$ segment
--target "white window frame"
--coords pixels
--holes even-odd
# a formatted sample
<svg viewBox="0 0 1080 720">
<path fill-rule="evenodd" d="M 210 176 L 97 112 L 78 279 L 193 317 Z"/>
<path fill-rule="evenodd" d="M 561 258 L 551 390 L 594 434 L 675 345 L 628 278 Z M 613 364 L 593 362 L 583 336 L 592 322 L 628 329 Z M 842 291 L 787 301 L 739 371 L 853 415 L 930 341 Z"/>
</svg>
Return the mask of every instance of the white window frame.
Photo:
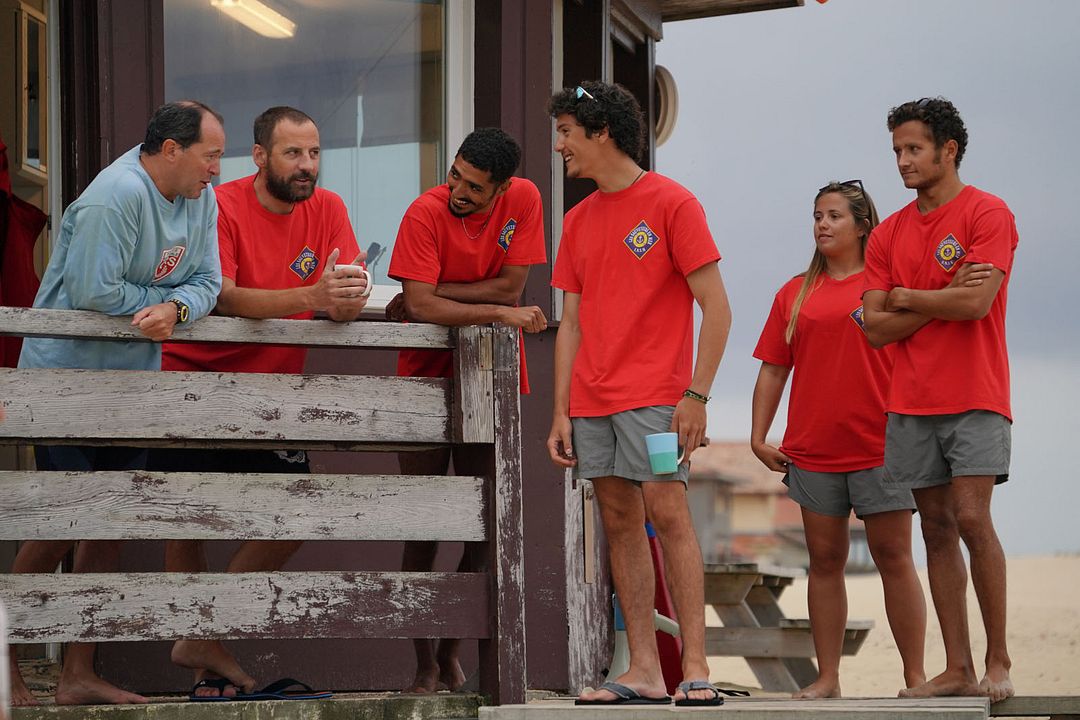
<svg viewBox="0 0 1080 720">
<path fill-rule="evenodd" d="M 475 0 L 445 0 L 444 9 L 443 45 L 444 70 L 443 91 L 444 134 L 442 140 L 443 153 L 439 160 L 440 173 L 446 173 L 449 149 L 454 149 L 474 127 Z M 374 285 L 369 300 L 361 316 L 368 319 L 384 317 L 386 305 L 401 291 L 400 283 L 393 282 Z"/>
</svg>

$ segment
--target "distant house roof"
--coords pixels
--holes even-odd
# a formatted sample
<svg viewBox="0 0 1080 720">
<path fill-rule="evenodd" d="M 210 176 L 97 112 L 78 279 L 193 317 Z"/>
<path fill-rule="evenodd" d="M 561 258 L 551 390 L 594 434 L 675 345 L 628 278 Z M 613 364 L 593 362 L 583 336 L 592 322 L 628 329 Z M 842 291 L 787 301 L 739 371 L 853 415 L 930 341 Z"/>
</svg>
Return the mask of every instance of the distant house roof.
<svg viewBox="0 0 1080 720">
<path fill-rule="evenodd" d="M 662 22 L 703 18 L 732 14 L 804 6 L 804 0 L 660 0 Z"/>
<path fill-rule="evenodd" d="M 786 488 L 780 481 L 782 476 L 767 469 L 757 458 L 750 449 L 748 441 L 713 441 L 707 446 L 695 451 L 692 459 L 690 475 L 691 480 L 721 482 L 731 484 L 734 494 L 786 494 Z"/>
</svg>

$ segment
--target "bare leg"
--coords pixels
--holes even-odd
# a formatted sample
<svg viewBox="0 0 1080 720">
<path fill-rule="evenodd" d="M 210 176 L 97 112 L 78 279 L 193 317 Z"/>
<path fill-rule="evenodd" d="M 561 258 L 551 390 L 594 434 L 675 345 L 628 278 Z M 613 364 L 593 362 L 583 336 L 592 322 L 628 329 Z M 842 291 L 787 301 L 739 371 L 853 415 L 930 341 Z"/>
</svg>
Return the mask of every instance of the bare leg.
<svg viewBox="0 0 1080 720">
<path fill-rule="evenodd" d="M 892 633 L 902 660 L 906 688 L 916 688 L 926 682 L 924 659 L 926 616 L 925 601 L 912 557 L 911 531 L 912 517 L 908 510 L 869 514 L 864 519 L 870 551 L 881 576 L 883 586 L 886 611 Z"/>
<path fill-rule="evenodd" d="M 979 603 L 987 640 L 986 672 L 979 685 L 980 694 L 988 696 L 993 703 L 1014 695 L 1014 689 L 1010 676 L 1011 663 L 1006 643 L 1006 562 L 1002 547 L 994 529 L 990 512 L 990 500 L 995 480 L 993 476 L 955 478 L 952 485 L 960 535 L 969 551 L 973 584 Z"/>
<path fill-rule="evenodd" d="M 454 640 L 441 642 L 432 638 L 415 638 L 413 642 L 416 659 L 416 670 L 413 683 L 402 692 L 420 694 L 434 693 L 440 688 L 440 682 L 453 691 L 459 688 L 465 682 L 457 658 L 458 645 Z M 402 474 L 411 475 L 446 475 L 449 469 L 450 457 L 449 449 L 412 453 L 398 453 L 399 463 Z M 433 569 L 438 547 L 436 542 L 404 542 L 402 572 L 429 572 Z M 446 684 L 442 677 L 440 656 L 447 665 L 446 677 L 452 682 Z M 454 673 L 452 666 L 457 666 Z"/>
<path fill-rule="evenodd" d="M 808 582 L 808 605 L 812 634 L 818 666 L 818 677 L 813 683 L 793 694 L 794 698 L 807 699 L 835 698 L 841 696 L 839 669 L 847 618 L 847 599 L 844 573 L 849 549 L 849 528 L 848 517 L 827 516 L 802 508 L 802 515 L 810 562 Z"/>
<path fill-rule="evenodd" d="M 660 666 L 653 622 L 655 579 L 645 526 L 645 510 L 641 490 L 631 482 L 617 477 L 605 477 L 592 480 L 600 508 L 604 531 L 608 541 L 612 575 L 625 621 L 630 655 L 630 667 L 622 676 L 612 679 L 647 697 L 663 697 L 667 693 Z M 580 695 L 582 700 L 612 700 L 615 696 L 605 689 Z M 704 580 L 699 561 L 698 579 Z M 676 612 L 682 611 L 676 600 Z M 703 599 L 700 609 L 703 616 Z"/>
<path fill-rule="evenodd" d="M 709 671 L 704 644 L 704 572 L 701 554 L 687 503 L 685 485 L 678 481 L 665 482 L 648 482 L 641 486 L 648 517 L 662 546 L 669 589 L 678 619 L 683 646 L 682 657 L 683 681 L 709 680 Z M 656 655 L 655 634 L 651 620 L 655 581 L 653 573 L 649 572 L 647 611 L 649 620 L 647 626 L 652 644 L 652 653 Z M 692 690 L 687 698 L 694 700 L 708 700 L 714 695 L 709 690 Z M 646 538 L 639 528 L 648 565 L 651 570 L 651 559 Z M 633 666 L 633 646 L 631 646 L 631 662 Z M 677 692 L 676 701 L 684 698 Z"/>
<path fill-rule="evenodd" d="M 922 529 L 927 552 L 928 572 L 932 596 L 946 651 L 946 668 L 942 673 L 921 685 L 900 691 L 900 697 L 975 696 L 980 694 L 972 660 L 966 608 L 967 570 L 960 547 L 960 537 L 950 484 L 914 490 L 916 503 L 921 515 Z"/>
<path fill-rule="evenodd" d="M 94 670 L 94 660 L 96 645 L 89 643 L 71 643 L 67 647 L 63 666 L 57 687 L 56 700 L 58 705 L 115 704 L 132 704 L 147 703 L 147 698 L 123 690 L 97 676 Z M 120 541 L 83 541 L 78 544 L 73 571 L 83 573 L 115 572 L 119 566 Z"/>
<path fill-rule="evenodd" d="M 55 570 L 66 554 L 75 544 L 71 541 L 27 541 L 20 546 L 12 567 L 11 573 L 49 573 Z M 30 691 L 22 677 L 15 654 L 13 652 L 10 658 L 10 685 L 12 706 L 33 706 L 41 704 Z"/>
</svg>

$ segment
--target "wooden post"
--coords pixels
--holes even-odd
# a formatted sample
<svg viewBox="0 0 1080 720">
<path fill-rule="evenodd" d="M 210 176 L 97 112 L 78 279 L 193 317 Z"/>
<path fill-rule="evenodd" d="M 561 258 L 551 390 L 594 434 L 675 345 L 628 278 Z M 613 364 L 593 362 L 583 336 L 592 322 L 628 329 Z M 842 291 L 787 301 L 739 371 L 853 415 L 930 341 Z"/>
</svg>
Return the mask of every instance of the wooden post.
<svg viewBox="0 0 1080 720">
<path fill-rule="evenodd" d="M 490 443 L 494 441 L 495 432 L 493 411 L 492 334 L 490 329 L 477 326 L 456 328 L 457 350 L 454 354 L 454 369 L 456 381 L 454 385 L 453 437 L 454 443 Z"/>
<path fill-rule="evenodd" d="M 496 704 L 517 704 L 525 702 L 526 672 L 522 512 L 521 495 L 520 402 L 520 359 L 517 329 L 482 330 L 493 342 L 494 473 L 489 505 L 490 535 L 487 560 L 492 586 L 492 629 L 490 637 L 479 642 L 481 665 L 480 690 Z"/>
<path fill-rule="evenodd" d="M 566 593 L 568 636 L 568 690 L 574 694 L 580 693 L 586 686 L 597 687 L 603 679 L 601 671 L 609 665 L 613 651 L 613 626 L 612 589 L 602 526 L 596 519 L 597 506 L 591 482 L 582 480 L 575 489 L 568 473 L 565 483 L 566 512 L 565 531 Z"/>
</svg>

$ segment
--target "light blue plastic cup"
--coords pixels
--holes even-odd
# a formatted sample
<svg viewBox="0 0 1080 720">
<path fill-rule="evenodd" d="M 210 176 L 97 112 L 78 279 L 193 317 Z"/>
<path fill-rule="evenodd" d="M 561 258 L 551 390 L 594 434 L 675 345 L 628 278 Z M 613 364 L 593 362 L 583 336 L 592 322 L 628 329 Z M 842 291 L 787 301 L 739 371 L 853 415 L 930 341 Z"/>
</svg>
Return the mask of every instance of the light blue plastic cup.
<svg viewBox="0 0 1080 720">
<path fill-rule="evenodd" d="M 678 467 L 685 458 L 679 454 L 678 441 L 678 434 L 673 432 L 649 434 L 645 438 L 651 468 L 654 475 L 672 474 L 678 472 Z"/>
</svg>

